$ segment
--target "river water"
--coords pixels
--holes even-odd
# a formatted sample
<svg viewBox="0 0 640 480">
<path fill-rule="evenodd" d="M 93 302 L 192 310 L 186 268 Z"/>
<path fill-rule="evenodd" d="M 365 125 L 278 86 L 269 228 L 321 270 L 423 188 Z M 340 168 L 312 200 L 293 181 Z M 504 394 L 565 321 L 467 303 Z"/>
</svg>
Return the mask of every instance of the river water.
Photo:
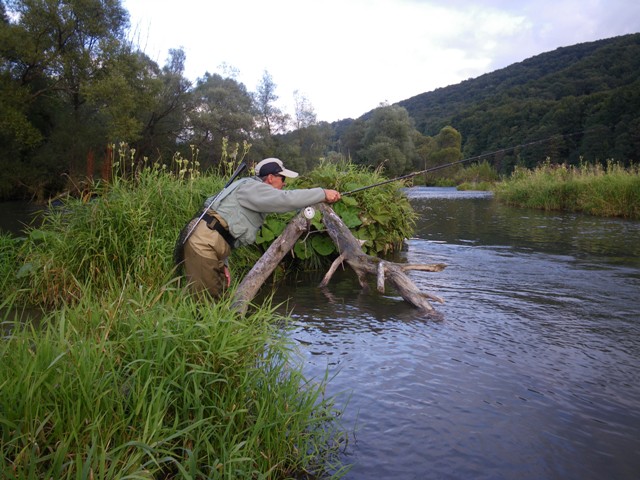
<svg viewBox="0 0 640 480">
<path fill-rule="evenodd" d="M 353 466 L 345 478 L 357 480 L 374 479 L 639 479 L 640 469 L 640 222 L 516 209 L 499 205 L 488 193 L 432 188 L 411 188 L 407 192 L 419 217 L 416 234 L 396 261 L 412 263 L 445 263 L 449 266 L 440 273 L 411 272 L 412 279 L 422 289 L 445 298 L 445 305 L 436 304 L 437 319 L 421 316 L 392 291 L 380 296 L 372 283 L 371 293 L 362 293 L 353 273 L 347 270 L 337 273 L 325 291 L 317 288 L 322 275 L 293 279 L 276 293 L 275 302 L 283 302 L 295 321 L 292 336 L 297 343 L 306 374 L 312 378 L 331 377 L 326 392 L 346 402 L 341 422 L 351 435 L 342 459 Z"/>
</svg>

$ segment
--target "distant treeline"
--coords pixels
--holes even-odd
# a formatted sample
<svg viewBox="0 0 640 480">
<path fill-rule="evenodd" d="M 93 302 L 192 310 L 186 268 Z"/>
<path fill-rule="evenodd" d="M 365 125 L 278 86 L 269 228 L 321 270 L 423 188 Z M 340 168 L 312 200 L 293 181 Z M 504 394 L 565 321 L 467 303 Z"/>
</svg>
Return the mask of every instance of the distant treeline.
<svg viewBox="0 0 640 480">
<path fill-rule="evenodd" d="M 624 163 L 639 159 L 640 143 L 640 35 L 632 35 L 560 49 L 461 84 L 426 93 L 395 105 L 383 105 L 357 119 L 347 119 L 332 123 L 318 122 L 312 104 L 303 95 L 294 95 L 295 115 L 288 115 L 278 108 L 277 84 L 266 70 L 254 93 L 236 79 L 236 71 L 226 67 L 224 75 L 206 72 L 194 83 L 184 77 L 185 52 L 179 48 L 170 50 L 164 67 L 157 64 L 131 42 L 129 15 L 120 0 L 67 0 L 55 2 L 0 1 L 0 199 L 25 198 L 44 200 L 62 191 L 78 189 L 83 179 L 108 178 L 121 144 L 136 153 L 126 161 L 135 165 L 146 159 L 167 165 L 178 156 L 198 162 L 202 170 L 219 165 L 223 157 L 231 161 L 241 152 L 249 162 L 277 155 L 302 172 L 310 171 L 322 160 L 347 159 L 355 164 L 379 168 L 386 175 L 393 176 L 529 142 L 552 138 L 526 148 L 515 149 L 489 160 L 499 173 L 509 173 L 517 163 L 530 167 L 542 161 L 604 161 L 611 158 Z M 439 175 L 455 175 L 457 169 L 445 169 Z"/>
</svg>

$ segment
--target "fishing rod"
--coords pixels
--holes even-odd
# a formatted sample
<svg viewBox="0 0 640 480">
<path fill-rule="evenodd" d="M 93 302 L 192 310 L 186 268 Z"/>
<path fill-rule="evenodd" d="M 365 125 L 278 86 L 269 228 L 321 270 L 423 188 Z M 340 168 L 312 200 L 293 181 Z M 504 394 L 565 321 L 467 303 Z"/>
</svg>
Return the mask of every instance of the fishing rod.
<svg viewBox="0 0 640 480">
<path fill-rule="evenodd" d="M 518 145 L 475 156 L 469 158 L 447 163 L 411 173 L 370 185 L 362 187 L 346 192 L 339 194 L 342 196 L 348 195 L 365 190 L 390 183 L 407 179 L 419 175 L 424 174 L 446 168 L 456 165 L 480 159 L 486 157 L 508 152 L 516 149 L 530 146 L 539 143 L 543 143 L 555 138 L 562 138 L 586 133 L 594 129 L 562 135 L 555 135 L 544 139 Z"/>
</svg>

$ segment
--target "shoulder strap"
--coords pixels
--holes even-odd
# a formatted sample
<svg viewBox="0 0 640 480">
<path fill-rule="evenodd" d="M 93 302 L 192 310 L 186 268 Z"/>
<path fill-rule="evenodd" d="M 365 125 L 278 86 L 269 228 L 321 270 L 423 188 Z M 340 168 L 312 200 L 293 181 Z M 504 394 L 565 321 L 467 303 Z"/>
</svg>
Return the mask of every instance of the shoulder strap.
<svg viewBox="0 0 640 480">
<path fill-rule="evenodd" d="M 224 199 L 236 189 L 243 184 L 255 179 L 251 177 L 246 177 L 235 182 L 227 188 L 223 189 L 218 197 L 209 207 L 213 209 L 213 210 L 217 210 L 220 205 Z"/>
</svg>

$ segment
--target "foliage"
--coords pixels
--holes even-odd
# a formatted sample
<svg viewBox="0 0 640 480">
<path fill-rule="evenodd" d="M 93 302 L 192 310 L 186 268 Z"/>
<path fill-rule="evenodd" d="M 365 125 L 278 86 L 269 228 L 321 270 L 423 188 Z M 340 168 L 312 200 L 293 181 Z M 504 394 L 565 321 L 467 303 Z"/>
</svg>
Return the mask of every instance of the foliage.
<svg viewBox="0 0 640 480">
<path fill-rule="evenodd" d="M 0 263 L 0 291 L 5 292 L 5 294 L 0 297 L 0 301 L 4 300 L 7 293 L 15 282 L 14 279 L 16 273 L 20 267 L 18 250 L 25 239 L 22 238 L 17 238 L 9 234 L 0 233 L 0 257 L 2 260 Z"/>
<path fill-rule="evenodd" d="M 214 163 L 213 153 L 221 150 L 221 142 L 225 140 L 235 143 L 241 143 L 248 139 L 254 123 L 252 98 L 244 85 L 230 78 L 224 78 L 217 74 L 206 73 L 203 78 L 198 79 L 196 86 L 193 92 L 193 106 L 189 114 L 189 123 L 192 129 L 190 142 L 195 145 L 201 150 L 201 154 L 207 161 L 205 166 Z"/>
<path fill-rule="evenodd" d="M 615 216 L 633 219 L 640 219 L 640 170 L 638 166 L 624 167 L 618 163 L 609 160 L 606 166 L 583 164 L 579 166 L 555 165 L 548 162 L 531 170 L 522 168 L 516 169 L 509 179 L 496 185 L 496 197 L 504 203 L 523 207 L 550 210 L 577 211 L 600 216 Z"/>
<path fill-rule="evenodd" d="M 402 247 L 403 241 L 413 233 L 415 214 L 401 188 L 402 182 L 392 182 L 352 194 L 343 196 L 341 201 L 333 205 L 334 210 L 351 230 L 355 237 L 364 241 L 363 248 L 368 254 L 383 255 L 397 251 Z M 324 162 L 316 169 L 304 177 L 290 183 L 291 188 L 306 188 L 320 186 L 346 192 L 385 181 L 379 170 L 373 171 L 343 160 L 338 162 Z M 316 212 L 310 232 L 302 236 L 294 248 L 295 257 L 300 260 L 309 268 L 323 264 L 323 259 L 331 259 L 336 256 L 335 246 L 323 229 L 320 213 Z M 295 213 L 280 215 L 272 215 L 268 217 L 261 231 L 257 242 L 264 250 L 282 232 Z"/>
<path fill-rule="evenodd" d="M 79 198 L 69 197 L 62 200 L 62 204 L 48 209 L 41 226 L 30 228 L 15 260 L 20 268 L 6 267 L 11 271 L 17 271 L 17 277 L 6 293 L 17 290 L 23 302 L 54 306 L 77 300 L 85 285 L 93 285 L 97 291 L 108 291 L 110 281 L 115 278 L 122 282 L 131 281 L 140 285 L 150 285 L 160 281 L 168 282 L 174 275 L 173 249 L 180 230 L 201 208 L 205 199 L 222 188 L 224 181 L 246 153 L 248 145 L 238 154 L 239 146 L 231 147 L 226 142 L 220 165 L 225 168 L 216 174 L 201 175 L 195 148 L 191 160 L 176 154 L 170 166 L 148 162 L 136 162 L 136 152 L 121 143 L 113 168 L 116 173 L 111 183 L 99 182 L 88 186 Z M 344 197 L 333 207 L 356 237 L 365 241 L 364 250 L 375 255 L 389 254 L 400 249 L 405 238 L 411 237 L 414 221 L 413 210 L 397 183 L 390 183 Z M 291 183 L 294 189 L 320 186 L 346 191 L 384 181 L 379 171 L 372 172 L 344 161 L 335 163 L 327 162 L 307 176 Z M 234 278 L 238 278 L 258 260 L 263 252 L 284 229 L 295 213 L 269 216 L 258 237 L 258 245 L 235 249 L 230 260 Z M 302 261 L 302 268 L 316 268 L 336 256 L 335 246 L 323 229 L 319 211 L 312 223 L 312 230 L 295 245 L 294 258 Z"/>
<path fill-rule="evenodd" d="M 302 474 L 339 478 L 346 469 L 335 460 L 344 440 L 337 423 L 339 413 L 332 398 L 324 397 L 326 378 L 310 381 L 303 377 L 299 363 L 293 363 L 292 346 L 282 331 L 282 322 L 274 322 L 275 313 L 266 307 L 244 318 L 236 318 L 227 302 L 204 306 L 171 285 L 139 285 L 110 277 L 109 293 L 96 295 L 99 285 L 83 287 L 81 301 L 45 315 L 38 327 L 6 313 L 2 324 L 5 335 L 0 346 L 0 469 L 5 479 L 44 478 L 68 479 L 83 478 L 300 478 Z"/>
<path fill-rule="evenodd" d="M 460 132 L 464 141 L 462 148 L 466 158 L 492 152 L 501 152 L 490 159 L 500 174 L 509 174 L 517 164 L 532 168 L 549 156 L 555 164 L 567 160 L 572 165 L 578 165 L 582 158 L 590 163 L 601 162 L 611 158 L 626 165 L 640 157 L 640 37 L 637 33 L 557 49 L 485 75 L 401 101 L 399 105 L 405 108 L 423 135 L 434 135 L 444 127 L 451 125 Z M 509 151 L 502 149 L 520 146 Z"/>
<path fill-rule="evenodd" d="M 233 73 L 225 77 L 205 72 L 194 87 L 184 76 L 185 51 L 171 48 L 165 65 L 161 67 L 127 40 L 128 16 L 120 0 L 70 0 L 66 2 L 14 0 L 0 4 L 7 9 L 0 26 L 0 167 L 7 173 L 0 180 L 0 198 L 31 198 L 42 202 L 66 190 L 85 177 L 94 178 L 92 166 L 108 163 L 109 153 L 103 146 L 117 139 L 135 147 L 138 158 L 157 157 L 167 165 L 176 151 L 188 156 L 190 144 L 197 147 L 203 167 L 217 166 L 216 153 L 224 137 L 235 143 L 249 142 L 254 146 L 248 156 L 253 162 L 272 155 L 282 158 L 293 168 L 305 173 L 316 167 L 320 159 L 339 153 L 356 164 L 377 168 L 383 166 L 387 175 L 396 176 L 454 159 L 498 152 L 489 159 L 500 174 L 509 174 L 516 165 L 533 167 L 545 159 L 577 165 L 582 157 L 594 164 L 611 157 L 626 165 L 640 157 L 640 53 L 640 33 L 558 49 L 475 79 L 414 97 L 394 105 L 383 105 L 355 119 L 318 123 L 309 101 L 298 93 L 293 100 L 296 106 L 294 122 L 277 107 L 276 83 L 266 70 L 255 92 L 249 92 Z M 437 139 L 448 132 L 461 139 L 446 146 Z M 432 175 L 439 182 L 456 174 L 456 168 Z"/>
<path fill-rule="evenodd" d="M 327 379 L 306 379 L 287 336 L 287 326 L 267 302 L 244 319 L 235 317 L 229 299 L 205 305 L 190 295 L 173 272 L 172 249 L 179 230 L 211 193 L 221 188 L 224 179 L 216 175 L 201 175 L 196 157 L 187 159 L 176 153 L 170 165 L 136 161 L 135 151 L 121 144 L 111 182 L 90 183 L 81 198 L 68 197 L 49 207 L 41 227 L 28 229 L 26 239 L 0 236 L 0 311 L 4 336 L 0 349 L 0 468 L 5 478 L 296 478 L 312 476 L 340 478 L 346 470 L 335 456 L 345 445 L 333 399 L 323 396 Z M 25 318 L 19 311 L 31 302 L 47 308 L 42 319 Z M 231 168 L 227 153 L 222 164 Z"/>
<path fill-rule="evenodd" d="M 471 189 L 471 186 L 475 186 L 475 189 L 487 190 L 487 186 L 491 185 L 499 181 L 500 178 L 497 172 L 486 159 L 481 162 L 469 164 L 457 172 L 454 177 L 454 181 L 458 184 L 460 190 L 460 185 L 467 185 L 461 189 Z M 484 185 L 483 188 L 479 186 Z"/>
</svg>

